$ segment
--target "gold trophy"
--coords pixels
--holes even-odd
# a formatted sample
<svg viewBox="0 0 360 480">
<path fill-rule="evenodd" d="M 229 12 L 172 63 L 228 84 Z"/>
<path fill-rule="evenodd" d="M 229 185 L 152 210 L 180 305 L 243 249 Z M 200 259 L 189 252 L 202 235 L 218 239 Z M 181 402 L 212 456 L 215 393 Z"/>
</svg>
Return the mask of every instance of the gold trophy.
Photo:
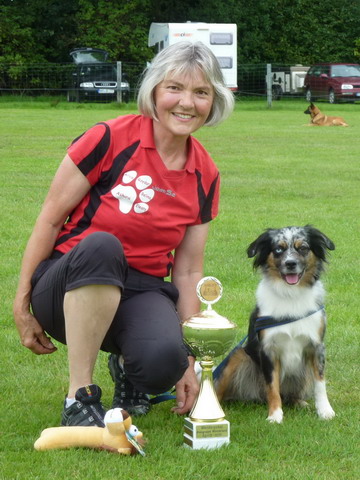
<svg viewBox="0 0 360 480">
<path fill-rule="evenodd" d="M 230 424 L 225 418 L 225 414 L 219 402 L 214 389 L 212 372 L 214 363 L 213 359 L 227 352 L 232 346 L 235 336 L 236 325 L 214 311 L 211 306 L 222 297 L 222 286 L 219 280 L 213 277 L 205 277 L 197 284 L 197 294 L 202 303 L 207 304 L 207 309 L 191 317 L 183 323 L 183 333 L 186 341 L 200 361 L 201 370 L 201 381 L 199 395 L 188 417 L 185 418 L 184 431 L 184 445 L 193 449 L 214 449 L 230 442 Z"/>
</svg>

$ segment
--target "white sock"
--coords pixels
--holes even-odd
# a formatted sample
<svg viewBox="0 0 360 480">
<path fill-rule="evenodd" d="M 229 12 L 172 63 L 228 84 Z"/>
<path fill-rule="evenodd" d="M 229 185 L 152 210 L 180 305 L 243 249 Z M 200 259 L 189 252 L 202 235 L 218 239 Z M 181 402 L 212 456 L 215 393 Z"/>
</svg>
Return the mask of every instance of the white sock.
<svg viewBox="0 0 360 480">
<path fill-rule="evenodd" d="M 124 371 L 124 359 L 122 355 L 119 355 L 118 360 L 119 365 Z"/>
<path fill-rule="evenodd" d="M 74 397 L 70 398 L 66 397 L 66 400 L 65 405 L 67 409 L 69 407 L 76 402 L 76 399 Z"/>
</svg>

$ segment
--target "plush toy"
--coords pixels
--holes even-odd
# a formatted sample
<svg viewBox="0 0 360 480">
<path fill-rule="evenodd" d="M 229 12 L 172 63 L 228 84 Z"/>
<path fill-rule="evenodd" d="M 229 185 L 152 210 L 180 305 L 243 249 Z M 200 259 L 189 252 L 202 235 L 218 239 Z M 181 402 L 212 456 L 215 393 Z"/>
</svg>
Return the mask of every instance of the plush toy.
<svg viewBox="0 0 360 480">
<path fill-rule="evenodd" d="M 116 453 L 127 455 L 138 453 L 144 456 L 145 454 L 141 444 L 142 443 L 142 433 L 132 423 L 131 417 L 126 411 L 120 408 L 115 408 L 107 412 L 104 419 L 105 427 L 64 426 L 58 427 L 48 428 L 42 431 L 41 436 L 35 441 L 34 448 L 37 450 L 46 450 L 76 447 L 85 447 L 110 451 Z"/>
</svg>

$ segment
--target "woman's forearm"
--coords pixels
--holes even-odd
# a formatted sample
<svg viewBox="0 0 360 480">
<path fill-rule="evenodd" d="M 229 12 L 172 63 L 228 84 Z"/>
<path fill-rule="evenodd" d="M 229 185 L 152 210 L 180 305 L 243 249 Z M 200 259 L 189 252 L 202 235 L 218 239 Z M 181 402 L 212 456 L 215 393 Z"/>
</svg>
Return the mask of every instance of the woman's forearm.
<svg viewBox="0 0 360 480">
<path fill-rule="evenodd" d="M 185 321 L 186 319 L 199 312 L 201 306 L 200 301 L 197 296 L 196 289 L 198 283 L 202 277 L 202 272 L 193 272 L 183 276 L 179 276 L 174 278 L 174 282 L 179 291 L 179 299 L 177 304 L 177 308 L 181 321 Z"/>
<path fill-rule="evenodd" d="M 40 216 L 30 237 L 24 253 L 16 296 L 14 304 L 14 311 L 21 310 L 29 310 L 31 291 L 31 279 L 35 270 L 41 261 L 47 259 L 51 254 L 60 228 L 59 226 L 55 226 L 47 222 Z"/>
</svg>

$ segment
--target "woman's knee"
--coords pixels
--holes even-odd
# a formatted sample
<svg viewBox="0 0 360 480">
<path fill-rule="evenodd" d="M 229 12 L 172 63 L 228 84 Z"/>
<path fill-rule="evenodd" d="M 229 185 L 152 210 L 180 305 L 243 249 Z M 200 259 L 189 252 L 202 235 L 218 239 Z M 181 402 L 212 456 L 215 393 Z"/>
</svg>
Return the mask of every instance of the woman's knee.
<svg viewBox="0 0 360 480">
<path fill-rule="evenodd" d="M 117 257 L 122 258 L 124 255 L 124 251 L 122 245 L 120 241 L 117 237 L 112 234 L 105 232 L 99 231 L 101 232 L 96 232 L 89 235 L 82 240 L 74 250 L 77 248 L 79 254 L 83 255 L 87 255 L 92 258 L 101 256 L 101 258 L 106 259 L 106 257 L 112 258 Z"/>
<path fill-rule="evenodd" d="M 67 278 L 68 286 L 75 287 L 93 283 L 98 284 L 114 284 L 123 287 L 125 281 L 127 276 L 128 266 L 121 242 L 113 235 L 105 232 L 104 232 L 96 232 L 83 239 L 69 254 L 68 274 Z"/>
<path fill-rule="evenodd" d="M 187 354 L 183 345 L 171 345 L 167 344 L 162 346 L 157 345 L 154 349 L 147 347 L 141 350 L 141 355 L 138 360 L 131 363 L 136 368 L 130 368 L 129 372 L 127 364 L 125 367 L 129 379 L 138 390 L 146 393 L 155 394 L 160 394 L 172 388 L 183 376 L 188 366 L 188 361 Z"/>
</svg>

